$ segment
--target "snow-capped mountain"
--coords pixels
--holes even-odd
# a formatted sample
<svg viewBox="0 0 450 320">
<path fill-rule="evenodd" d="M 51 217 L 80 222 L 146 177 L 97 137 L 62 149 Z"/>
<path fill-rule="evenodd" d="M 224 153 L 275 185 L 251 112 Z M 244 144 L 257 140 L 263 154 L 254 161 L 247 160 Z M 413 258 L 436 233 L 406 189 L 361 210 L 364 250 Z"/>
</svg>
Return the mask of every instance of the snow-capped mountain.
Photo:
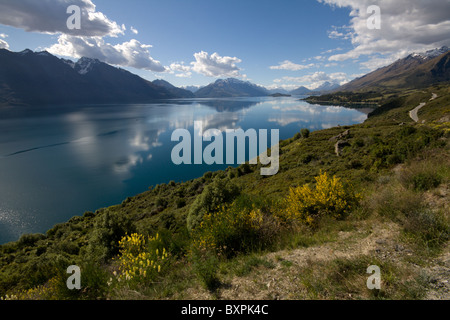
<svg viewBox="0 0 450 320">
<path fill-rule="evenodd" d="M 201 98 L 209 98 L 232 97 L 251 97 L 266 96 L 270 93 L 266 88 L 259 86 L 248 81 L 243 81 L 238 79 L 232 78 L 226 79 L 220 79 L 209 85 L 198 90 L 195 94 L 196 97 Z"/>
<path fill-rule="evenodd" d="M 444 47 L 432 49 L 422 53 L 415 53 L 411 54 L 411 56 L 417 58 L 421 58 L 425 60 L 432 59 L 437 57 L 449 51 L 450 51 L 450 49 L 446 46 L 442 46 Z"/>
<path fill-rule="evenodd" d="M 379 69 L 364 76 L 356 79 L 338 88 L 339 91 L 358 91 L 362 90 L 366 91 L 383 89 L 392 90 L 404 88 L 419 88 L 443 82 L 450 81 L 450 54 L 449 47 L 444 47 L 427 51 L 423 53 L 414 53 L 387 66 Z"/>
<path fill-rule="evenodd" d="M 101 62 L 97 59 L 93 59 L 85 57 L 81 57 L 74 65 L 74 69 L 81 75 L 84 75 L 91 71 L 96 64 L 100 64 Z"/>
<path fill-rule="evenodd" d="M 143 103 L 158 99 L 168 99 L 186 97 L 177 95 L 184 90 L 178 90 L 154 84 L 123 69 L 117 68 L 97 60 L 84 57 L 75 62 L 58 58 L 45 51 L 41 52 L 34 52 L 28 49 L 18 53 L 4 49 L 0 49 L 0 105 L 78 104 L 93 103 Z"/>
<path fill-rule="evenodd" d="M 204 87 L 205 86 L 198 86 L 193 85 L 189 86 L 182 86 L 181 88 L 192 92 L 193 93 L 197 92 L 200 89 Z"/>
</svg>

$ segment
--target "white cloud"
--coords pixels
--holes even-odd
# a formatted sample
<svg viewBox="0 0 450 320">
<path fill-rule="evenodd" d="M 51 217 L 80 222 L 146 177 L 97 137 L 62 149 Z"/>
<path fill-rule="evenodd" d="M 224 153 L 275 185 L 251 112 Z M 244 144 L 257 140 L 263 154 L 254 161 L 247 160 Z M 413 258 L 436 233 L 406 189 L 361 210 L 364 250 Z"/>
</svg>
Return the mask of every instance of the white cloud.
<svg viewBox="0 0 450 320">
<path fill-rule="evenodd" d="M 131 25 L 130 29 L 133 33 L 137 35 L 139 33 L 137 29 L 136 29 L 132 26 Z"/>
<path fill-rule="evenodd" d="M 149 51 L 150 45 L 141 44 L 138 40 L 133 39 L 127 42 L 115 45 L 108 43 L 101 37 L 81 37 L 66 35 L 61 35 L 58 40 L 58 43 L 46 49 L 51 53 L 58 55 L 79 58 L 84 56 L 86 57 L 95 58 L 110 64 L 137 68 L 157 72 L 164 72 L 166 69 L 160 62 L 152 58 Z"/>
<path fill-rule="evenodd" d="M 1 39 L 0 40 L 0 49 L 9 49 L 9 44 L 5 41 Z"/>
<path fill-rule="evenodd" d="M 101 12 L 96 11 L 96 7 L 91 0 L 48 0 L 44 1 L 28 0 L 2 0 L 0 3 L 0 24 L 6 25 L 22 29 L 29 32 L 37 32 L 55 34 L 61 33 L 66 34 L 84 36 L 117 36 L 124 33 L 124 27 L 109 19 Z M 81 8 L 81 29 L 68 30 L 67 26 L 67 19 L 72 15 L 67 13 L 67 8 L 71 5 L 75 5 Z"/>
<path fill-rule="evenodd" d="M 350 27 L 352 31 L 348 33 L 339 32 L 337 28 L 329 33 L 330 38 L 341 37 L 351 39 L 354 48 L 347 52 L 330 56 L 329 61 L 344 61 L 350 59 L 357 59 L 362 56 L 369 57 L 369 62 L 363 62 L 362 67 L 372 69 L 378 67 L 382 63 L 394 60 L 398 57 L 402 57 L 414 51 L 421 51 L 446 45 L 450 45 L 450 18 L 449 14 L 450 0 L 430 0 L 426 1 L 420 0 L 316 0 L 320 2 L 339 7 L 350 7 L 351 11 Z M 367 20 L 373 13 L 367 13 L 367 8 L 372 5 L 378 5 L 381 10 L 381 29 L 368 29 Z"/>
<path fill-rule="evenodd" d="M 402 58 L 405 56 L 405 52 L 403 51 L 398 52 L 400 53 L 388 55 L 387 57 L 381 57 L 376 55 L 370 56 L 368 60 L 360 63 L 360 64 L 363 69 L 374 70 L 378 69 L 380 68 L 391 64 L 397 60 Z"/>
<path fill-rule="evenodd" d="M 210 55 L 206 52 L 202 51 L 194 54 L 195 59 L 196 61 L 191 63 L 193 72 L 194 71 L 209 77 L 240 77 L 240 68 L 235 64 L 242 62 L 239 58 L 226 56 L 222 57 L 218 53 L 214 53 Z"/>
<path fill-rule="evenodd" d="M 5 39 L 9 36 L 3 33 L 0 33 L 0 38 L 3 38 L 1 39 L 0 39 L 0 49 L 9 49 L 9 45 L 5 40 L 1 40 L 4 39 Z"/>
<path fill-rule="evenodd" d="M 45 50 L 53 54 L 74 58 L 86 57 L 95 58 L 110 64 L 147 70 L 157 72 L 165 72 L 165 68 L 160 62 L 152 58 L 149 51 L 150 45 L 143 44 L 134 39 L 114 45 L 107 42 L 106 37 L 117 37 L 124 34 L 126 28 L 124 24 L 120 25 L 116 22 L 109 19 L 101 12 L 96 11 L 96 7 L 92 0 L 46 0 L 42 1 L 30 0 L 1 0 L 0 5 L 0 24 L 23 29 L 28 32 L 36 32 L 52 34 L 58 34 L 58 42 Z M 72 15 L 66 12 L 69 5 L 79 6 L 81 10 L 81 30 L 70 30 L 67 26 L 67 19 Z M 131 26 L 131 33 L 138 34 L 138 30 Z M 1 40 L 0 47 L 8 47 L 5 41 Z"/>
<path fill-rule="evenodd" d="M 325 82 L 329 82 L 333 84 L 337 84 L 342 85 L 350 81 L 351 79 L 347 74 L 343 72 L 329 73 L 329 74 L 322 71 L 318 71 L 311 74 L 306 75 L 298 77 L 289 77 L 287 76 L 280 79 L 275 79 L 274 82 L 277 83 L 277 86 L 283 87 L 298 87 L 302 85 L 312 90 L 316 89 L 325 83 Z"/>
<path fill-rule="evenodd" d="M 277 66 L 270 66 L 270 69 L 275 70 L 281 70 L 298 71 L 314 67 L 314 64 L 303 65 L 297 64 L 294 63 L 288 60 L 286 60 L 282 62 Z"/>
<path fill-rule="evenodd" d="M 335 62 L 331 62 L 333 63 L 328 63 L 323 66 L 327 68 L 330 67 L 335 67 L 339 65 Z"/>
<path fill-rule="evenodd" d="M 352 29 L 346 26 L 340 27 L 333 26 L 333 28 L 334 30 L 328 32 L 328 37 L 331 39 L 340 39 L 347 40 L 352 38 L 353 34 L 353 33 Z M 342 31 L 337 31 L 340 30 Z"/>
<path fill-rule="evenodd" d="M 327 54 L 337 51 L 342 51 L 343 49 L 339 47 L 337 48 L 331 49 L 321 52 L 321 54 Z"/>
<path fill-rule="evenodd" d="M 179 62 L 175 63 L 172 63 L 167 69 L 169 73 L 174 74 L 175 74 L 176 77 L 187 78 L 191 77 L 192 73 L 191 70 L 193 69 L 189 66 L 187 66 L 183 63 L 185 62 L 177 63 Z"/>
<path fill-rule="evenodd" d="M 339 32 L 335 30 L 331 31 L 330 31 L 328 35 L 330 37 L 328 38 L 334 39 L 339 38 L 344 36 L 344 34 Z"/>
<path fill-rule="evenodd" d="M 267 86 L 263 86 L 267 89 L 270 90 L 283 89 L 289 91 L 293 90 L 298 88 L 300 86 L 297 84 L 290 84 L 280 83 L 284 80 L 280 79 L 276 79 L 274 80 L 275 84 Z"/>
</svg>

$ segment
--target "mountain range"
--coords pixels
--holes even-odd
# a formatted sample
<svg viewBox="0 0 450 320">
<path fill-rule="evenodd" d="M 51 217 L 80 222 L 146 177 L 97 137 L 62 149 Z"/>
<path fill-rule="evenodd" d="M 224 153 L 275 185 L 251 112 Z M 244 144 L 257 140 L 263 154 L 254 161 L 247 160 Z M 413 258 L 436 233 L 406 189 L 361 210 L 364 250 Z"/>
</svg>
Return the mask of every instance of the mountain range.
<svg viewBox="0 0 450 320">
<path fill-rule="evenodd" d="M 214 98 L 237 97 L 252 97 L 265 96 L 269 95 L 269 91 L 265 88 L 251 83 L 247 81 L 242 81 L 237 79 L 231 78 L 226 79 L 220 79 L 212 83 L 207 86 L 202 88 L 195 92 L 195 96 L 198 98 Z"/>
<path fill-rule="evenodd" d="M 318 88 L 311 90 L 303 86 L 291 91 L 280 88 L 270 90 L 250 82 L 232 78 L 218 80 L 204 87 L 192 87 L 178 88 L 164 80 L 159 79 L 151 82 L 123 69 L 112 66 L 95 59 L 83 57 L 76 62 L 56 57 L 46 51 L 36 52 L 27 49 L 21 52 L 13 52 L 0 48 L 0 105 L 82 104 L 125 103 L 145 103 L 161 99 L 198 98 L 255 97 L 277 94 L 302 95 L 318 95 L 333 92 L 363 92 L 425 87 L 437 83 L 450 81 L 450 52 L 448 46 L 421 53 L 415 53 L 341 86 L 327 81 Z"/>
<path fill-rule="evenodd" d="M 163 88 L 173 95 L 174 97 L 181 98 L 194 98 L 195 96 L 193 92 L 192 91 L 181 88 L 176 87 L 170 83 L 166 81 L 161 79 L 157 79 L 152 82 L 153 84 Z"/>
<path fill-rule="evenodd" d="M 114 67 L 98 60 L 84 57 L 75 62 L 58 58 L 45 51 L 41 52 L 34 52 L 28 49 L 17 53 L 0 48 L 0 105 L 75 104 L 98 103 L 142 103 L 162 99 L 193 97 L 192 93 L 186 90 L 176 88 L 160 81 L 150 82 L 123 69 Z"/>
<path fill-rule="evenodd" d="M 421 88 L 438 83 L 450 81 L 450 49 L 445 46 L 441 48 L 428 51 L 424 53 L 413 53 L 402 59 L 400 59 L 389 65 L 374 71 L 362 77 L 356 79 L 334 90 L 343 92 L 348 91 L 377 91 L 416 88 Z"/>
</svg>

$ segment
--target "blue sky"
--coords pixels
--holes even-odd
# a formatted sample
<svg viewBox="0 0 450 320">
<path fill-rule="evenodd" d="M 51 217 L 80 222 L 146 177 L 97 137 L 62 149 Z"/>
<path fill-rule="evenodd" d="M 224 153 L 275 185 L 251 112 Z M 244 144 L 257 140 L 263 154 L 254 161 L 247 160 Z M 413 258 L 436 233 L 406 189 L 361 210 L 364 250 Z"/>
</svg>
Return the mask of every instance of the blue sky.
<svg viewBox="0 0 450 320">
<path fill-rule="evenodd" d="M 235 77 L 269 87 L 280 87 L 291 89 L 304 85 L 313 88 L 327 81 L 341 84 L 391 62 L 414 51 L 422 51 L 444 45 L 450 45 L 450 17 L 442 12 L 450 12 L 450 0 L 372 0 L 238 0 L 172 0 L 156 1 L 130 0 L 126 1 L 108 0 L 0 0 L 0 46 L 16 52 L 28 48 L 39 51 L 43 50 L 75 60 L 82 56 L 90 56 L 127 69 L 149 80 L 162 78 L 178 86 L 191 85 L 205 85 L 219 78 Z M 71 4 L 79 5 L 82 9 L 82 19 L 81 30 L 77 33 L 67 30 L 66 21 L 69 16 L 64 10 Z M 366 9 L 374 3 L 381 8 L 381 30 L 370 30 L 365 22 L 370 16 Z"/>
</svg>

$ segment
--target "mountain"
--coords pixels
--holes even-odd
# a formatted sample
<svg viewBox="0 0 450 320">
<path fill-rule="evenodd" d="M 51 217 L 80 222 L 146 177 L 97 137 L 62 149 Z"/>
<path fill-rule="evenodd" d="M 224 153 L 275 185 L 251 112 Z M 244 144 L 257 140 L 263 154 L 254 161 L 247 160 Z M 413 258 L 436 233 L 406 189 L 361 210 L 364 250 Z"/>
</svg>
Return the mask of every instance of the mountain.
<svg viewBox="0 0 450 320">
<path fill-rule="evenodd" d="M 340 86 L 339 84 L 326 81 L 320 86 L 315 89 L 314 88 L 314 92 L 321 93 L 319 94 L 324 94 L 330 92 L 339 88 Z"/>
<path fill-rule="evenodd" d="M 298 88 L 289 92 L 292 95 L 308 95 L 314 93 L 313 91 L 303 86 L 302 86 Z"/>
<path fill-rule="evenodd" d="M 251 83 L 247 81 L 243 81 L 232 78 L 227 79 L 220 79 L 213 83 L 209 85 L 198 90 L 194 95 L 198 98 L 213 98 L 236 97 L 251 97 L 266 96 L 269 94 L 268 90 L 260 86 Z"/>
<path fill-rule="evenodd" d="M 428 51 L 424 53 L 414 53 L 387 66 L 379 69 L 364 76 L 356 79 L 340 87 L 338 91 L 373 91 L 414 88 L 421 88 L 441 82 L 450 81 L 450 52 L 448 47 L 441 48 Z"/>
<path fill-rule="evenodd" d="M 193 92 L 191 93 L 196 93 L 198 90 L 202 88 L 202 86 L 197 86 L 191 85 L 193 86 L 183 86 L 180 88 Z"/>
<path fill-rule="evenodd" d="M 311 90 L 303 86 L 289 92 L 289 94 L 294 95 L 315 95 L 324 94 L 334 90 L 340 87 L 338 84 L 332 83 L 328 81 L 326 82 L 325 82 L 320 86 L 313 90 Z"/>
<path fill-rule="evenodd" d="M 175 92 L 154 84 L 125 70 L 111 66 L 98 60 L 84 57 L 75 62 L 58 58 L 45 51 L 41 52 L 34 52 L 28 49 L 18 53 L 9 51 L 5 49 L 0 49 L 0 105 L 76 104 L 97 103 L 143 103 L 158 99 L 179 98 Z"/>
<path fill-rule="evenodd" d="M 272 89 L 268 90 L 268 93 L 271 94 L 290 94 L 290 92 L 289 91 L 282 88 L 274 88 L 276 89 Z"/>
<path fill-rule="evenodd" d="M 193 98 L 195 97 L 193 93 L 193 92 L 190 91 L 185 89 L 176 87 L 174 86 L 170 83 L 164 80 L 159 79 L 152 82 L 155 85 L 163 88 L 169 92 L 170 93 L 179 98 Z"/>
</svg>

